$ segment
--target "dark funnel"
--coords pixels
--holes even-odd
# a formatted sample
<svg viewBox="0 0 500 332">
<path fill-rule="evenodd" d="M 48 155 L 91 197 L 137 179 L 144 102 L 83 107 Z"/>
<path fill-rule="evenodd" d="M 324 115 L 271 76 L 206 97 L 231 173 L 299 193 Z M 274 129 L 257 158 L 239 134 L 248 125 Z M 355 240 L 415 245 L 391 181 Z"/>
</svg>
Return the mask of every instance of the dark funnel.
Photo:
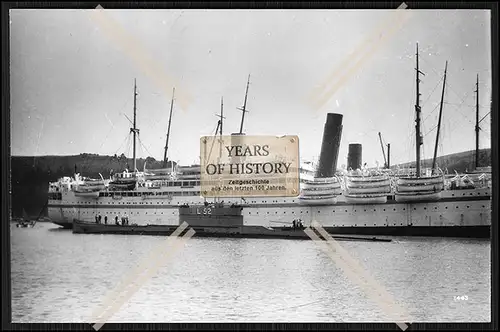
<svg viewBox="0 0 500 332">
<path fill-rule="evenodd" d="M 362 146 L 361 144 L 351 143 L 353 144 L 349 144 L 348 159 L 348 165 L 347 167 L 353 170 L 360 169 L 361 169 L 362 161 Z"/>
<path fill-rule="evenodd" d="M 316 171 L 316 177 L 318 178 L 331 177 L 335 175 L 337 167 L 337 162 L 342 130 L 342 124 L 343 114 L 328 113 L 325 125 L 318 167 Z"/>
</svg>

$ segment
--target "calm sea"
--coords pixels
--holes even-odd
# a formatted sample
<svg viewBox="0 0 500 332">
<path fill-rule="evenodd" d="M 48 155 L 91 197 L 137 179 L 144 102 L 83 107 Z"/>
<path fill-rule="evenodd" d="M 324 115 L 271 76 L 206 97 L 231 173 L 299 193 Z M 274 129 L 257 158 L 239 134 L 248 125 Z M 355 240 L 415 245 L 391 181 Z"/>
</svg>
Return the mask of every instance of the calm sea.
<svg viewBox="0 0 500 332">
<path fill-rule="evenodd" d="M 171 257 L 120 309 L 109 321 L 116 322 L 173 322 L 184 321 L 255 322 L 260 321 L 349 322 L 388 321 L 385 311 L 366 294 L 360 286 L 354 282 L 312 241 L 252 239 L 203 239 L 192 238 Z M 11 223 L 12 269 L 12 306 L 14 322 L 89 322 L 91 313 L 115 287 L 163 241 L 163 237 L 108 235 L 77 235 L 48 223 L 39 223 L 33 228 L 17 228 Z M 339 242 L 359 264 L 402 305 L 416 322 L 490 322 L 490 241 L 480 240 L 425 238 L 395 238 L 394 242 Z"/>
</svg>

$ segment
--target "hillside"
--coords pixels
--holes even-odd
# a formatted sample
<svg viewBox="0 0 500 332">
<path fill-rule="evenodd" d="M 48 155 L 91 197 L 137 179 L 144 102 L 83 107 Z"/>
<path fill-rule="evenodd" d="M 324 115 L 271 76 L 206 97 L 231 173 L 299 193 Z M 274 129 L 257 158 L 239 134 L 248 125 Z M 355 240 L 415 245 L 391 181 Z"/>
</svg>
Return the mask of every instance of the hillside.
<svg viewBox="0 0 500 332">
<path fill-rule="evenodd" d="M 37 217 L 47 200 L 48 183 L 55 181 L 59 178 L 65 176 L 73 176 L 76 166 L 76 171 L 84 176 L 95 178 L 100 178 L 99 172 L 105 178 L 109 178 L 111 171 L 118 172 L 122 171 L 127 168 L 132 171 L 133 161 L 131 158 L 127 158 L 123 155 L 105 156 L 84 153 L 84 154 L 68 156 L 41 156 L 37 157 L 15 156 L 11 157 L 11 196 L 12 212 L 14 216 L 18 217 L 22 216 L 22 209 L 24 208 L 27 214 L 34 217 Z M 153 158 L 149 157 L 145 159 L 137 159 L 137 169 L 142 170 L 145 162 L 148 169 L 162 168 L 162 161 L 157 161 Z M 167 167 L 173 166 L 168 162 Z M 45 210 L 42 215 L 47 215 Z"/>
<path fill-rule="evenodd" d="M 436 162 L 437 166 L 443 170 L 447 169 L 449 173 L 470 171 L 474 169 L 475 165 L 475 150 L 447 155 L 436 158 Z M 479 152 L 479 166 L 491 166 L 491 149 L 480 149 Z M 432 167 L 432 159 L 433 158 L 422 160 L 422 167 Z M 399 164 L 399 167 L 415 167 L 415 162 L 407 162 L 409 163 Z M 395 165 L 391 165 L 391 169 L 395 167 Z"/>
<path fill-rule="evenodd" d="M 14 216 L 21 217 L 23 208 L 29 215 L 35 217 L 39 214 L 47 201 L 48 183 L 64 176 L 72 176 L 75 170 L 84 176 L 99 178 L 99 173 L 105 178 L 109 178 L 111 170 L 118 172 L 127 168 L 131 170 L 133 162 L 131 158 L 126 158 L 123 154 L 119 156 L 102 156 L 94 154 L 82 154 L 70 156 L 45 156 L 35 157 L 15 156 L 11 157 L 11 186 L 12 212 Z M 439 167 L 443 169 L 447 168 L 449 173 L 460 172 L 473 169 L 474 161 L 474 151 L 468 151 L 439 157 L 437 161 Z M 145 160 L 148 169 L 162 168 L 162 162 L 150 157 L 143 159 L 137 159 L 137 169 L 143 170 Z M 486 166 L 491 164 L 490 149 L 480 150 L 480 166 Z M 431 166 L 432 159 L 423 160 L 424 165 Z M 415 162 L 398 165 L 402 167 L 411 166 Z M 44 208 L 43 215 L 47 213 Z M 170 162 L 166 167 L 171 167 Z"/>
</svg>

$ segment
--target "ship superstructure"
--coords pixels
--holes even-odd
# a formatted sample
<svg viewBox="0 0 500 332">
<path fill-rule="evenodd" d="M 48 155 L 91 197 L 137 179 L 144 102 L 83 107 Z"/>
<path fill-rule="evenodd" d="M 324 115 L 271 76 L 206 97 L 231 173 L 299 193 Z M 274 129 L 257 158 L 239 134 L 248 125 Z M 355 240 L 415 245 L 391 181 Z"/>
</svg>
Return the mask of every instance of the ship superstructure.
<svg viewBox="0 0 500 332">
<path fill-rule="evenodd" d="M 337 161 L 342 129 L 342 114 L 329 113 L 326 120 L 320 157 L 317 166 L 309 162 L 301 162 L 300 177 L 301 194 L 296 197 L 236 197 L 223 199 L 225 203 L 241 205 L 245 225 L 267 226 L 279 224 L 288 225 L 294 220 L 300 220 L 306 227 L 314 220 L 337 233 L 472 236 L 488 237 L 491 223 L 491 171 L 478 169 L 478 173 L 473 175 L 422 174 L 417 150 L 417 168 L 412 172 L 390 169 L 375 171 L 357 169 L 337 172 Z M 65 177 L 49 185 L 49 217 L 54 223 L 71 229 L 73 220 L 92 221 L 99 215 L 109 222 L 115 222 L 125 216 L 133 223 L 139 225 L 178 225 L 179 206 L 200 205 L 206 204 L 207 200 L 200 195 L 200 165 L 185 166 L 175 165 L 169 169 L 136 171 L 134 162 L 134 171 L 117 173 L 111 181 L 103 181 L 104 186 L 90 195 L 77 194 L 83 183 L 80 177 Z M 243 117 L 246 112 L 246 95 L 239 135 L 243 135 Z M 216 134 L 221 134 L 223 117 L 221 113 Z M 436 195 L 418 196 L 419 192 L 436 193 Z M 134 101 L 134 125 L 133 132 L 138 131 L 135 127 L 135 105 Z M 466 181 L 470 176 L 475 179 Z"/>
</svg>

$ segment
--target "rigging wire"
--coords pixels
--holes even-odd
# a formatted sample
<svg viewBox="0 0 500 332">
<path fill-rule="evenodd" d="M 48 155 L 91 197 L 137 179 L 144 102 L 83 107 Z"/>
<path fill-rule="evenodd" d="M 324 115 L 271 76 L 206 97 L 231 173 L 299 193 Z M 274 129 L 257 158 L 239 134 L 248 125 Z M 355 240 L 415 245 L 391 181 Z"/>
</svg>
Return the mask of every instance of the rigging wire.
<svg viewBox="0 0 500 332">
<path fill-rule="evenodd" d="M 424 136 L 424 137 L 431 133 L 432 132 L 437 128 L 437 125 L 433 126 Z"/>
<path fill-rule="evenodd" d="M 210 160 L 212 153 L 213 148 L 216 140 L 214 139 L 212 142 L 212 143 L 209 153 L 208 160 Z M 213 132 L 215 133 L 214 136 L 218 135 L 217 134 L 217 132 L 216 132 L 219 126 L 219 123 L 218 123 L 215 128 Z"/>
<path fill-rule="evenodd" d="M 149 155 L 150 156 L 153 158 L 153 155 L 147 148 L 140 138 L 139 136 L 139 141 L 141 146 L 142 144 L 142 146 Z"/>
<path fill-rule="evenodd" d="M 489 114 L 490 116 L 491 111 L 490 111 L 482 117 L 479 121 L 480 122 L 484 120 Z"/>
<path fill-rule="evenodd" d="M 114 124 L 109 119 L 107 115 L 107 113 L 105 113 L 105 117 L 107 118 L 111 125 L 111 127 L 107 133 L 98 150 L 98 151 L 102 152 L 102 148 L 107 141 L 108 138 L 111 133 L 115 128 Z M 126 107 L 128 103 L 128 100 L 126 100 L 124 104 L 119 110 L 122 110 L 118 113 L 125 115 L 124 111 L 123 111 Z M 115 154 L 120 150 L 123 145 L 123 140 L 122 143 L 115 153 L 113 154 Z M 112 162 L 108 160 L 108 163 L 104 166 L 107 167 Z M 90 165 L 93 165 L 95 161 L 96 160 L 92 161 Z M 128 137 L 125 137 L 124 142 L 125 140 Z"/>
<path fill-rule="evenodd" d="M 431 92 L 428 96 L 426 100 L 422 103 L 422 107 L 427 104 L 425 103 L 430 99 L 437 88 L 443 80 L 444 79 L 444 75 L 443 75 L 440 80 L 436 83 L 435 87 L 433 88 Z"/>
<path fill-rule="evenodd" d="M 424 122 L 434 113 L 436 109 L 440 106 L 439 103 L 437 103 L 432 111 L 427 114 L 427 116 L 421 121 Z"/>
<path fill-rule="evenodd" d="M 453 106 L 460 106 L 460 104 L 456 103 L 444 102 L 444 104 L 447 104 Z M 462 105 L 469 108 L 474 108 L 477 106 L 473 105 Z M 489 110 L 490 106 L 485 106 L 479 105 L 479 108 L 488 108 Z"/>
<path fill-rule="evenodd" d="M 124 144 L 127 140 L 129 138 L 130 134 L 126 134 L 128 135 L 125 135 L 123 140 L 118 149 L 111 155 L 111 159 L 109 159 L 105 166 L 105 168 L 109 167 L 112 161 L 112 158 L 121 150 L 124 145 Z"/>
<path fill-rule="evenodd" d="M 474 89 L 472 88 L 470 89 L 469 89 L 464 98 L 457 109 L 469 123 L 473 124 L 471 120 L 465 116 L 465 114 L 460 111 L 460 108 L 465 101 L 468 96 Z M 448 82 L 447 86 L 451 92 L 452 91 L 459 99 L 461 99 L 460 95 L 453 89 L 449 83 Z M 433 68 L 432 64 L 423 58 L 423 61 L 429 64 L 432 71 L 437 75 L 439 75 L 435 69 Z M 474 86 L 475 88 L 475 83 Z"/>
<path fill-rule="evenodd" d="M 129 160 L 131 145 L 131 133 L 129 133 L 127 141 L 127 145 L 126 146 L 124 155 L 126 159 L 126 168 L 129 169 L 128 158 Z"/>
<path fill-rule="evenodd" d="M 117 149 L 113 155 L 116 155 L 118 152 L 119 151 L 121 150 L 124 145 L 124 144 L 130 136 L 130 134 L 127 134 L 122 142 L 122 143 L 118 149 Z"/>
</svg>

